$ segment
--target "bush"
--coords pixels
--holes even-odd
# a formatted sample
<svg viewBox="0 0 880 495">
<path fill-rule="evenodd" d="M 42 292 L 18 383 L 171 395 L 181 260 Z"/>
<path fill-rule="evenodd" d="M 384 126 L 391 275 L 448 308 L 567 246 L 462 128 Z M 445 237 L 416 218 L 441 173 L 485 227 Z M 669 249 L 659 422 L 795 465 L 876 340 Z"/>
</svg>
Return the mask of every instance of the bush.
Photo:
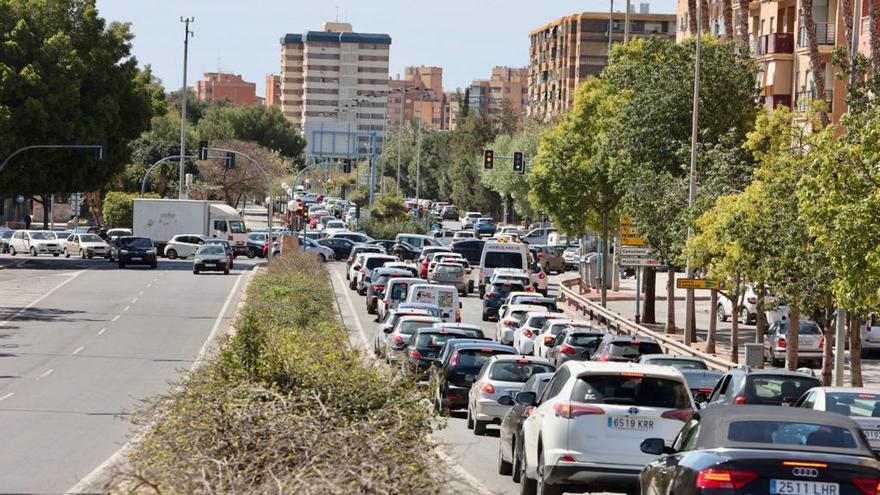
<svg viewBox="0 0 880 495">
<path fill-rule="evenodd" d="M 371 218 L 379 219 L 389 221 L 399 221 L 406 218 L 408 210 L 401 196 L 387 195 L 378 199 L 375 203 L 371 211 Z"/>
<path fill-rule="evenodd" d="M 402 220 L 392 221 L 374 218 L 370 218 L 359 222 L 359 229 L 376 239 L 395 239 L 396 235 L 400 233 L 425 234 L 427 231 L 425 224 L 414 218 L 408 217 Z"/>
<path fill-rule="evenodd" d="M 424 390 L 409 382 L 396 379 L 383 369 L 373 366 L 348 345 L 348 331 L 335 319 L 333 295 L 326 270 L 312 255 L 296 253 L 270 262 L 268 273 L 255 278 L 248 291 L 246 305 L 236 323 L 236 334 L 224 343 L 217 355 L 187 377 L 182 388 L 151 402 L 137 417 L 141 425 L 160 419 L 130 456 L 131 470 L 124 476 L 130 483 L 172 493 L 296 493 L 300 494 L 387 493 L 437 493 L 441 483 L 437 460 L 426 443 L 433 419 Z"/>
<path fill-rule="evenodd" d="M 111 191 L 106 194 L 103 203 L 103 215 L 105 224 L 112 227 L 127 228 L 131 228 L 133 221 L 133 200 L 139 197 L 139 194 L 115 191 Z M 149 193 L 144 196 L 147 198 L 158 198 L 159 196 L 154 193 Z"/>
</svg>

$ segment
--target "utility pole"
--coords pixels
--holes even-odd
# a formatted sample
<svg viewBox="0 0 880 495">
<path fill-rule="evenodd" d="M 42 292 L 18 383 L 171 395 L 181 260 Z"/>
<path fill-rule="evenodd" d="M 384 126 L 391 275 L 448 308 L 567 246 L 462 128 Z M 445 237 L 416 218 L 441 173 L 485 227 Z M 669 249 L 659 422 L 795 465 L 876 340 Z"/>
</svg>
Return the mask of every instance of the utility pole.
<svg viewBox="0 0 880 495">
<path fill-rule="evenodd" d="M 188 50 L 188 39 L 193 33 L 189 28 L 190 23 L 194 22 L 194 17 L 185 18 L 181 16 L 180 21 L 185 24 L 184 50 L 183 67 L 183 77 L 181 93 L 181 115 L 179 176 L 179 199 L 187 199 L 187 195 L 185 183 L 186 127 L 187 78 Z"/>
<path fill-rule="evenodd" d="M 422 136 L 421 129 L 421 120 L 417 120 L 418 126 L 417 130 L 418 134 L 416 156 L 417 166 L 416 189 L 416 199 L 417 205 L 420 198 L 420 163 L 421 141 Z"/>
<path fill-rule="evenodd" d="M 608 44 L 607 55 L 608 65 L 610 65 L 611 61 L 612 44 L 613 30 L 613 8 L 614 0 L 610 0 L 609 18 L 608 33 Z"/>
<path fill-rule="evenodd" d="M 627 44 L 629 37 L 630 26 L 629 25 L 629 16 L 631 4 L 631 0 L 626 0 L 626 9 L 624 19 L 624 44 Z"/>
<path fill-rule="evenodd" d="M 692 123 L 692 134 L 688 198 L 688 204 L 691 208 L 695 200 L 696 186 L 696 166 L 697 156 L 698 122 L 700 83 L 701 53 L 701 16 L 701 1 L 697 0 L 696 12 L 697 16 L 697 33 L 695 49 L 694 89 L 693 98 Z M 687 346 L 696 341 L 695 320 L 694 289 L 686 289 L 686 320 L 684 341 Z M 690 254 L 687 259 L 686 274 L 687 278 L 693 278 L 694 272 Z M 692 227 L 688 227 L 688 241 L 692 235 Z M 669 275 L 673 276 L 674 271 L 670 270 Z"/>
</svg>

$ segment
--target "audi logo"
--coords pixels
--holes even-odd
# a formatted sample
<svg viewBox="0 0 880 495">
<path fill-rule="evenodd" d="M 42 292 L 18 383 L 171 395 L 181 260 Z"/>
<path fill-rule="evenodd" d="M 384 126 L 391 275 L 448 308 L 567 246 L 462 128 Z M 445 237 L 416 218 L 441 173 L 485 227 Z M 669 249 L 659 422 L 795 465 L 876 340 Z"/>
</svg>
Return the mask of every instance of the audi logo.
<svg viewBox="0 0 880 495">
<path fill-rule="evenodd" d="M 819 471 L 817 468 L 803 467 L 796 467 L 791 470 L 794 476 L 815 478 L 819 476 Z"/>
</svg>

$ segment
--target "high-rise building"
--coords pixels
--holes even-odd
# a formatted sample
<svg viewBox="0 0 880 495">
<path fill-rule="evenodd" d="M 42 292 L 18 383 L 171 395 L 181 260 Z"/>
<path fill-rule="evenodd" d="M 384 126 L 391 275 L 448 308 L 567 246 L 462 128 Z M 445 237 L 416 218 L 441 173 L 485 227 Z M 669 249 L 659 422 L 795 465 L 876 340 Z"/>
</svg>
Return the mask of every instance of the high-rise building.
<svg viewBox="0 0 880 495">
<path fill-rule="evenodd" d="M 528 104 L 528 68 L 494 67 L 489 82 L 489 98 L 487 110 L 489 115 L 499 115 L 505 105 L 515 112 L 525 115 Z"/>
<path fill-rule="evenodd" d="M 281 40 L 282 49 L 281 98 L 282 111 L 291 122 L 301 127 L 308 144 L 307 155 L 312 156 L 367 156 L 381 146 L 385 131 L 385 117 L 389 86 L 388 67 L 391 38 L 386 34 L 355 33 L 349 23 L 328 22 L 323 25 L 321 31 L 309 31 L 303 34 L 287 34 Z"/>
<path fill-rule="evenodd" d="M 265 81 L 265 97 L 264 102 L 267 107 L 276 106 L 281 106 L 281 76 L 274 74 L 267 74 Z"/>
<path fill-rule="evenodd" d="M 459 92 L 446 92 L 445 97 L 447 102 L 447 106 L 445 118 L 445 129 L 452 130 L 456 129 L 458 123 L 458 119 L 461 109 L 461 103 L 460 98 L 463 98 L 463 93 Z"/>
<path fill-rule="evenodd" d="M 239 106 L 257 103 L 256 90 L 256 84 L 250 82 L 244 81 L 240 75 L 218 72 L 208 72 L 203 74 L 203 79 L 196 82 L 196 89 L 198 98 L 205 101 L 212 100 L 228 100 Z"/>
<path fill-rule="evenodd" d="M 560 18 L 530 32 L 530 59 L 528 93 L 528 114 L 546 119 L 571 109 L 576 88 L 589 77 L 600 74 L 608 63 L 609 36 L 611 42 L 622 42 L 624 37 L 625 16 L 623 12 L 608 13 L 586 12 Z M 676 16 L 671 14 L 649 14 L 646 4 L 641 6 L 639 14 L 631 10 L 629 17 L 629 33 L 632 38 L 649 37 L 659 37 L 674 40 L 676 35 Z"/>
<path fill-rule="evenodd" d="M 443 91 L 442 80 L 443 70 L 439 67 L 417 66 L 419 67 L 406 67 L 403 78 L 398 77 L 389 81 L 390 94 L 388 102 L 387 125 L 389 130 L 398 128 L 404 122 L 417 118 L 427 128 L 437 130 L 446 129 L 446 96 Z"/>
</svg>

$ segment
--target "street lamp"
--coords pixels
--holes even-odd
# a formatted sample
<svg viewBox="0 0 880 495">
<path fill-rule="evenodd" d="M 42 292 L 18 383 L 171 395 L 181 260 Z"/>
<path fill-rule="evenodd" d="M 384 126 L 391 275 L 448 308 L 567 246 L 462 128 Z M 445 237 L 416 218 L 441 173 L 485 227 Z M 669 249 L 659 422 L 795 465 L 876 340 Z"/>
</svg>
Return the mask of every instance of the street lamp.
<svg viewBox="0 0 880 495">
<path fill-rule="evenodd" d="M 697 27 L 695 51 L 695 62 L 692 119 L 692 131 L 690 157 L 688 200 L 688 207 L 692 207 L 695 200 L 696 188 L 696 173 L 697 145 L 699 124 L 698 120 L 700 85 L 701 53 L 701 7 L 702 1 L 698 0 L 696 3 Z M 686 317 L 684 341 L 686 345 L 690 345 L 696 340 L 695 317 L 694 289 L 686 289 Z M 686 263 L 686 278 L 693 278 L 694 272 L 690 255 L 688 255 Z M 693 229 L 689 225 L 688 230 L 688 241 L 692 237 Z M 674 276 L 671 270 L 669 276 Z"/>
</svg>

